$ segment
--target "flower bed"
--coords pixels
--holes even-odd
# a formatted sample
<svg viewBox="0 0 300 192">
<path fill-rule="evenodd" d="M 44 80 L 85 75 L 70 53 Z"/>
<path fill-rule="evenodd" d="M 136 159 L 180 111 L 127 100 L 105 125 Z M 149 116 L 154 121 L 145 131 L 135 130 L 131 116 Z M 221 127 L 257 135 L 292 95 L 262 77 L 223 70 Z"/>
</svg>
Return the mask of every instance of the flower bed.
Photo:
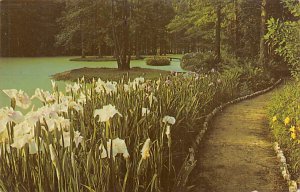
<svg viewBox="0 0 300 192">
<path fill-rule="evenodd" d="M 300 156 L 300 123 L 299 116 L 300 112 L 299 97 L 300 93 L 299 89 L 300 85 L 299 83 L 293 82 L 286 85 L 284 89 L 280 91 L 273 97 L 271 105 L 269 107 L 269 114 L 270 126 L 275 138 L 278 143 L 276 148 L 280 149 L 281 153 L 284 154 L 286 158 L 285 161 L 280 161 L 286 164 L 283 167 L 283 175 L 286 180 L 289 181 L 295 180 L 299 186 L 300 170 L 299 158 Z M 291 175 L 291 178 L 287 175 L 288 171 Z M 281 156 L 280 159 L 284 159 Z"/>
<path fill-rule="evenodd" d="M 52 81 L 53 91 L 49 92 L 38 89 L 31 98 L 24 92 L 16 90 L 3 90 L 12 99 L 11 106 L 0 109 L 0 140 L 1 144 L 0 153 L 0 189 L 18 191 L 25 189 L 31 191 L 144 191 L 170 191 L 175 181 L 179 167 L 183 160 L 179 155 L 184 156 L 191 145 L 199 124 L 203 122 L 203 117 L 215 107 L 231 98 L 238 97 L 238 76 L 213 73 L 209 75 L 201 75 L 195 73 L 175 74 L 161 78 L 156 81 L 147 81 L 143 78 L 137 78 L 132 81 L 123 79 L 118 82 L 105 82 L 100 79 L 89 84 L 83 79 L 73 84 L 67 84 L 63 92 Z M 31 102 L 32 98 L 40 100 L 44 106 L 24 114 L 18 111 L 19 107 L 28 109 L 32 107 Z"/>
</svg>

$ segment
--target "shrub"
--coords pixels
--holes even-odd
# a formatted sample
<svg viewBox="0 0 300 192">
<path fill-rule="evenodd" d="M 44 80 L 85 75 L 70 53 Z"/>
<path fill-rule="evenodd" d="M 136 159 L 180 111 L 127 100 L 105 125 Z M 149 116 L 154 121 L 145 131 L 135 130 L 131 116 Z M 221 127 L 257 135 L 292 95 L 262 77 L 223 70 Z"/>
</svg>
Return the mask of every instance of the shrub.
<svg viewBox="0 0 300 192">
<path fill-rule="evenodd" d="M 212 68 L 222 68 L 222 66 L 234 66 L 239 64 L 238 60 L 233 56 L 225 52 L 222 53 L 222 58 L 220 63 L 216 63 L 214 53 L 210 51 L 206 52 L 202 52 L 192 53 L 185 54 L 182 58 L 181 65 L 182 68 L 187 70 L 201 72 L 201 73 L 205 73 L 209 72 Z"/>
<path fill-rule="evenodd" d="M 294 82 L 288 84 L 281 90 L 272 98 L 271 103 L 269 107 L 269 120 L 271 129 L 275 139 L 279 144 L 285 155 L 287 159 L 288 168 L 294 180 L 297 180 L 300 176 L 300 121 L 299 117 L 300 111 L 300 103 L 299 99 L 300 93 L 300 82 Z"/>
<path fill-rule="evenodd" d="M 276 65 L 272 67 L 276 70 L 282 70 L 282 67 L 286 67 L 287 63 L 293 75 L 297 78 L 299 78 L 300 60 L 300 53 L 299 55 L 300 47 L 300 19 L 299 21 L 300 3 L 293 3 L 293 1 L 283 1 L 283 4 L 294 18 L 289 21 L 283 21 L 280 19 L 270 18 L 267 22 L 268 32 L 264 37 L 269 47 L 273 50 L 276 55 L 281 57 L 286 63 L 281 62 Z"/>
<path fill-rule="evenodd" d="M 222 53 L 222 59 L 220 64 L 219 62 L 216 66 L 213 52 L 199 52 L 197 53 L 189 53 L 184 55 L 182 59 L 181 66 L 183 69 L 200 72 L 201 73 L 207 73 L 216 70 L 213 70 L 214 67 L 221 71 L 223 75 L 227 76 L 237 76 L 238 80 L 237 82 L 239 90 L 238 91 L 242 95 L 248 94 L 259 90 L 264 88 L 268 86 L 276 80 L 271 76 L 271 72 L 259 66 L 255 66 L 256 61 L 252 59 L 246 59 L 242 61 L 231 55 L 225 52 Z"/>
<path fill-rule="evenodd" d="M 245 63 L 238 65 L 229 65 L 223 66 L 223 70 L 224 70 L 224 68 L 226 73 L 230 72 L 237 73 L 236 75 L 240 76 L 239 77 L 239 89 L 241 90 L 242 94 L 246 94 L 260 90 L 267 87 L 276 80 L 270 76 L 272 75 L 267 71 L 261 67 L 251 66 L 253 65 L 249 62 L 250 63 Z"/>
<path fill-rule="evenodd" d="M 181 67 L 186 70 L 195 71 L 200 71 L 204 73 L 205 73 L 211 70 L 213 67 L 215 63 L 215 57 L 213 53 L 214 52 L 198 52 L 196 53 L 191 53 L 185 54 L 182 58 L 181 63 Z"/>
<path fill-rule="evenodd" d="M 170 65 L 171 62 L 170 61 L 167 57 L 160 57 L 156 56 L 152 58 L 148 58 L 146 59 L 146 63 L 147 65 L 156 66 L 163 66 Z"/>
</svg>

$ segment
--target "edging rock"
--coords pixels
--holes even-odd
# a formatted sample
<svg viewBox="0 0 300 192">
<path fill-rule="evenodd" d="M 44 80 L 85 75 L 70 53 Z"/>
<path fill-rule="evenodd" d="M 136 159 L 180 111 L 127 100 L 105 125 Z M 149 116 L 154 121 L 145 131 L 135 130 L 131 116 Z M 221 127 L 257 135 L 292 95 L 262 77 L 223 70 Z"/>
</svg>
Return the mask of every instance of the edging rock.
<svg viewBox="0 0 300 192">
<path fill-rule="evenodd" d="M 296 181 L 291 179 L 291 176 L 288 170 L 286 159 L 286 158 L 278 143 L 279 142 L 274 142 L 274 149 L 277 155 L 277 157 L 280 163 L 280 168 L 282 176 L 287 183 L 289 188 L 289 192 L 300 192 L 299 185 Z"/>
</svg>

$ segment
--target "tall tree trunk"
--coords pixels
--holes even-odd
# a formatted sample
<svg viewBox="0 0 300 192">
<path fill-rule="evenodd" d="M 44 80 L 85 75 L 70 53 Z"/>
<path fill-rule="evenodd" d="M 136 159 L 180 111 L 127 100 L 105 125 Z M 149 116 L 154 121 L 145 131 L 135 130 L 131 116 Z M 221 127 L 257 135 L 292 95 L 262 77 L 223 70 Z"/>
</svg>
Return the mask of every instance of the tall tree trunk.
<svg viewBox="0 0 300 192">
<path fill-rule="evenodd" d="M 98 54 L 97 52 L 98 58 L 102 58 L 102 52 L 101 47 L 101 43 L 99 43 L 98 46 Z"/>
<path fill-rule="evenodd" d="M 261 9 L 261 18 L 260 35 L 260 48 L 259 61 L 260 65 L 264 67 L 266 66 L 267 50 L 264 38 L 264 36 L 266 32 L 266 26 L 267 12 L 266 8 L 267 2 L 267 0 L 262 0 Z"/>
<path fill-rule="evenodd" d="M 10 8 L 7 9 L 8 19 L 8 35 L 7 33 L 8 37 L 7 36 L 8 40 L 8 56 L 12 56 L 11 49 L 12 48 L 11 43 L 13 38 L 11 37 L 12 35 L 12 26 L 11 17 Z"/>
<path fill-rule="evenodd" d="M 85 53 L 84 40 L 84 33 L 82 21 L 80 21 L 80 26 L 81 40 L 81 57 L 84 58 L 86 57 Z"/>
<path fill-rule="evenodd" d="M 114 48 L 113 52 L 112 52 L 117 61 L 118 69 L 122 69 L 122 65 L 120 57 L 121 57 L 120 46 L 119 42 L 119 38 L 117 34 L 116 26 L 115 9 L 115 0 L 111 0 L 111 8 L 112 24 L 113 39 L 114 43 Z"/>
<path fill-rule="evenodd" d="M 141 55 L 140 54 L 141 49 L 140 34 L 140 28 L 138 24 L 137 24 L 135 28 L 135 51 L 136 59 L 140 59 Z M 136 2 L 137 12 L 140 12 L 140 1 L 138 0 Z"/>
<path fill-rule="evenodd" d="M 158 53 L 159 55 L 163 55 L 163 32 L 160 32 L 159 39 L 159 49 Z"/>
<path fill-rule="evenodd" d="M 145 55 L 148 55 L 148 45 L 149 47 L 148 43 L 148 39 L 146 34 L 145 39 Z"/>
<path fill-rule="evenodd" d="M 157 47 L 157 32 L 155 32 L 154 34 L 153 32 L 152 45 L 152 53 L 150 54 L 154 55 L 158 55 L 159 53 Z"/>
<path fill-rule="evenodd" d="M 111 10 L 112 18 L 112 24 L 113 36 L 115 51 L 115 53 L 118 65 L 118 69 L 123 70 L 129 70 L 130 68 L 131 53 L 129 31 L 129 15 L 130 8 L 128 2 L 128 0 L 123 0 L 121 3 L 121 10 L 122 14 L 120 18 L 122 22 L 122 24 L 119 29 L 118 31 L 122 31 L 117 33 L 116 25 L 115 8 L 115 0 L 111 0 L 112 4 Z"/>
<path fill-rule="evenodd" d="M 165 30 L 164 29 L 161 35 L 161 41 L 160 50 L 160 54 L 165 56 L 166 54 L 166 49 L 167 45 L 166 44 L 166 40 L 167 34 Z"/>
<path fill-rule="evenodd" d="M 97 0 L 94 9 L 95 7 L 95 14 L 93 18 L 93 48 L 92 52 L 93 50 L 93 55 L 97 56 L 95 55 L 99 54 L 97 52 L 99 49 L 98 50 L 97 34 L 97 28 L 98 18 L 97 20 L 98 12 L 98 5 Z"/>
<path fill-rule="evenodd" d="M 240 42 L 239 29 L 239 7 L 238 0 L 234 0 L 234 14 L 235 16 L 234 23 L 235 27 L 234 25 L 235 30 L 234 28 L 235 32 L 234 30 L 235 35 L 234 44 L 234 52 L 236 57 L 240 56 L 239 55 Z"/>
<path fill-rule="evenodd" d="M 221 61 L 221 49 L 220 51 L 221 47 L 221 7 L 222 6 L 218 5 L 216 7 L 217 21 L 216 19 L 215 33 L 216 37 L 215 38 L 215 51 L 216 57 L 215 62 L 218 63 Z"/>
<path fill-rule="evenodd" d="M 141 55 L 140 54 L 141 47 L 140 44 L 140 31 L 138 26 L 136 26 L 135 31 L 135 53 L 136 59 L 140 59 Z"/>
<path fill-rule="evenodd" d="M 124 0 L 123 3 L 123 36 L 122 41 L 123 39 L 122 45 L 123 43 L 122 50 L 122 69 L 125 70 L 129 70 L 130 68 L 131 53 L 130 52 L 129 27 L 129 9 L 128 0 Z"/>
<path fill-rule="evenodd" d="M 140 41 L 139 34 L 136 30 L 136 37 L 135 47 L 135 51 L 136 59 L 140 59 L 141 58 L 140 51 Z M 139 29 L 135 29 L 137 30 Z"/>
</svg>

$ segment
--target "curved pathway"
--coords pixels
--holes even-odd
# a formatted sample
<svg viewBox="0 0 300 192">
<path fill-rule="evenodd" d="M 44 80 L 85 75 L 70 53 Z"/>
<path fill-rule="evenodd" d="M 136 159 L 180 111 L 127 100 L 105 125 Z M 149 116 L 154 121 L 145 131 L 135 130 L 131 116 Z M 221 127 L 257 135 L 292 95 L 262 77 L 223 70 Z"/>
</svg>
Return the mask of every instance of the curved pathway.
<svg viewBox="0 0 300 192">
<path fill-rule="evenodd" d="M 272 95 L 273 91 L 250 100 L 245 101 L 228 107 L 218 116 L 214 120 L 200 150 L 196 168 L 194 169 L 195 176 L 193 182 L 196 186 L 193 191 L 198 192 L 250 192 L 254 191 L 263 192 L 286 192 L 287 187 L 281 176 L 279 165 L 273 147 L 270 133 L 266 116 L 267 111 L 266 107 Z"/>
</svg>

